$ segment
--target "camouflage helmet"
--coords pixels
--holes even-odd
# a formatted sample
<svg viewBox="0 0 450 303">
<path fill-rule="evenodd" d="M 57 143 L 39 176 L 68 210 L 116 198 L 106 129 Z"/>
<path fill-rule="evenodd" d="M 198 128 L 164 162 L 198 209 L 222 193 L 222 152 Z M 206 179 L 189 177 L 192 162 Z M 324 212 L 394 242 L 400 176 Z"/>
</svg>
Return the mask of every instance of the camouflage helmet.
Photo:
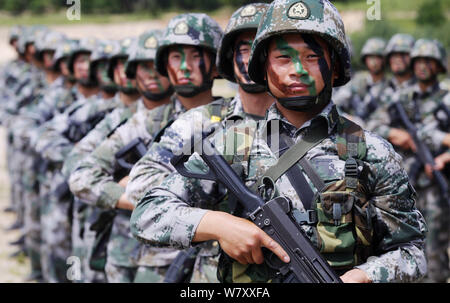
<svg viewBox="0 0 450 303">
<path fill-rule="evenodd" d="M 116 65 L 119 58 L 128 58 L 130 49 L 135 42 L 135 38 L 128 37 L 119 41 L 115 41 L 112 45 L 113 49 L 110 56 L 108 66 L 108 72 L 107 70 L 108 76 L 112 79 L 114 79 L 114 69 Z"/>
<path fill-rule="evenodd" d="M 59 62 L 64 59 L 69 57 L 69 56 L 72 52 L 77 46 L 79 42 L 79 40 L 69 39 L 67 39 L 63 41 L 56 47 L 55 53 L 53 57 L 53 68 L 55 71 L 59 71 Z"/>
<path fill-rule="evenodd" d="M 95 70 L 98 64 L 101 60 L 109 60 L 111 57 L 114 51 L 115 47 L 115 42 L 111 40 L 102 39 L 104 40 L 98 40 L 94 51 L 91 53 L 90 62 L 90 69 L 91 77 L 95 77 Z"/>
<path fill-rule="evenodd" d="M 411 64 L 414 64 L 414 60 L 420 57 L 436 59 L 439 64 L 443 70 L 444 74 L 447 70 L 446 63 L 446 55 L 444 47 L 436 40 L 422 38 L 416 41 L 412 49 L 410 54 L 411 58 Z"/>
<path fill-rule="evenodd" d="M 49 30 L 46 26 L 40 25 L 34 25 L 36 26 L 27 27 L 25 28 L 18 41 L 18 50 L 20 54 L 24 54 L 26 50 L 27 45 L 30 44 L 34 44 L 36 40 L 41 40 L 45 37 L 44 36 Z"/>
<path fill-rule="evenodd" d="M 318 35 L 324 39 L 335 51 L 340 64 L 340 68 L 338 77 L 335 81 L 333 86 L 339 86 L 343 85 L 349 81 L 351 76 L 351 67 L 349 49 L 347 42 L 344 26 L 340 15 L 336 8 L 327 0 L 320 1 L 316 0 L 275 0 L 270 5 L 267 12 L 261 22 L 254 42 L 252 46 L 252 51 L 249 66 L 249 74 L 251 79 L 258 84 L 265 85 L 264 70 L 266 57 L 265 50 L 270 39 L 275 36 L 288 33 L 301 33 Z"/>
<path fill-rule="evenodd" d="M 383 39 L 378 37 L 374 37 L 367 40 L 363 46 L 360 54 L 361 60 L 364 64 L 365 57 L 369 55 L 375 55 L 379 56 L 384 57 L 384 52 L 386 45 L 386 41 Z"/>
<path fill-rule="evenodd" d="M 11 26 L 9 33 L 9 43 L 11 44 L 13 40 L 18 40 L 21 35 L 23 31 L 23 26 L 19 25 L 17 25 L 12 27 Z"/>
<path fill-rule="evenodd" d="M 242 32 L 248 30 L 257 30 L 261 19 L 269 6 L 269 4 L 263 3 L 254 3 L 242 7 L 235 11 L 232 15 L 226 29 L 218 52 L 216 64 L 219 72 L 224 78 L 232 82 L 237 82 L 234 75 L 233 52 L 232 45 L 237 36 Z"/>
<path fill-rule="evenodd" d="M 76 56 L 81 53 L 87 53 L 92 54 L 96 48 L 97 44 L 97 38 L 88 37 L 80 39 L 79 43 L 73 48 L 71 53 L 69 55 L 68 62 L 68 66 L 69 70 L 73 75 L 74 71 L 74 67 L 73 66 Z"/>
<path fill-rule="evenodd" d="M 156 53 L 156 63 L 157 71 L 162 75 L 167 77 L 168 75 L 165 64 L 165 60 L 168 48 L 173 45 L 190 45 L 203 47 L 216 54 L 220 44 L 223 35 L 223 31 L 217 22 L 206 14 L 200 13 L 189 13 L 187 14 L 181 14 L 171 19 L 165 31 Z"/>
<path fill-rule="evenodd" d="M 36 40 L 35 44 L 36 48 L 36 57 L 38 60 L 42 60 L 42 58 L 43 52 L 48 51 L 55 51 L 58 45 L 67 39 L 66 35 L 63 34 L 59 32 L 51 31 L 46 33 L 43 37 L 43 39 L 37 40 Z"/>
<path fill-rule="evenodd" d="M 393 36 L 392 36 L 388 42 L 384 52 L 388 60 L 388 58 L 393 52 L 407 53 L 409 54 L 412 47 L 413 47 L 415 40 L 413 36 L 408 34 L 402 33 L 398 33 Z"/>
<path fill-rule="evenodd" d="M 135 78 L 137 65 L 139 61 L 146 61 L 155 60 L 157 47 L 158 49 L 159 42 L 163 34 L 163 30 L 150 30 L 145 32 L 139 36 L 137 41 L 133 44 L 129 52 L 129 56 L 126 65 L 125 72 L 128 78 Z"/>
</svg>

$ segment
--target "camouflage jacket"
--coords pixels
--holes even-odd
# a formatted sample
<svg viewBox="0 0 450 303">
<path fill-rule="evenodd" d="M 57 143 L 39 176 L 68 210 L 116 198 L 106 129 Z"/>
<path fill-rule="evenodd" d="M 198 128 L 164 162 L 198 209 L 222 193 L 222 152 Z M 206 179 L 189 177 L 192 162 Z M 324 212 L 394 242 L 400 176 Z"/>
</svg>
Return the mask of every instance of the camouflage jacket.
<svg viewBox="0 0 450 303">
<path fill-rule="evenodd" d="M 174 95 L 169 104 L 160 106 L 152 110 L 148 110 L 143 106 L 123 125 L 119 127 L 89 155 L 83 159 L 78 167 L 71 175 L 69 183 L 72 192 L 84 202 L 105 209 L 114 209 L 121 195 L 125 192 L 125 188 L 119 185 L 113 177 L 116 163 L 115 154 L 127 144 L 135 139 L 140 138 L 146 146 L 151 142 L 155 134 L 167 123 L 172 119 L 176 119 L 185 109 Z M 146 266 L 165 266 L 171 263 L 178 252 L 177 250 L 146 247 L 131 236 L 129 226 L 129 218 L 124 214 L 120 213 L 114 220 L 114 226 L 111 237 L 116 240 L 107 246 L 112 255 L 112 262 L 116 264 L 135 264 Z M 132 250 L 131 262 L 116 245 L 125 245 Z"/>
<path fill-rule="evenodd" d="M 76 122 L 81 123 L 86 121 L 97 113 L 104 112 L 109 112 L 119 105 L 118 100 L 114 99 L 114 98 L 106 100 L 98 96 L 91 96 L 88 101 L 84 103 L 79 107 L 74 109 L 70 114 L 57 115 L 58 119 L 52 119 L 53 123 L 46 123 L 44 130 L 40 135 L 35 149 L 40 153 L 43 158 L 53 162 L 62 163 L 75 144 L 64 134 L 68 130 L 70 123 Z"/>
<path fill-rule="evenodd" d="M 211 121 L 216 122 L 221 120 L 226 116 L 232 105 L 228 99 L 220 98 L 206 105 L 195 108 L 188 111 L 182 115 L 169 127 L 165 131 L 159 142 L 156 142 L 150 146 L 145 156 L 140 159 L 134 166 L 129 175 L 130 179 L 126 189 L 126 194 L 129 199 L 135 206 L 149 189 L 161 183 L 168 174 L 174 170 L 170 163 L 170 160 L 174 153 L 180 150 L 186 140 L 190 140 L 192 134 L 198 135 L 209 126 Z M 217 110 L 217 114 L 212 113 Z"/>
<path fill-rule="evenodd" d="M 181 113 L 185 111 L 184 108 L 178 100 L 173 97 L 170 103 L 159 107 L 153 110 L 148 110 L 143 106 L 123 125 L 119 127 L 107 138 L 91 153 L 79 163 L 78 167 L 70 176 L 69 182 L 71 190 L 75 195 L 87 203 L 106 209 L 114 209 L 121 195 L 125 192 L 125 188 L 119 185 L 113 178 L 116 159 L 115 154 L 124 146 L 136 138 L 141 138 L 146 145 L 150 143 L 156 131 L 163 126 L 155 122 L 161 119 L 164 114 L 168 115 L 163 123 L 167 123 L 171 118 L 175 118 Z"/>
<path fill-rule="evenodd" d="M 408 180 L 408 176 L 401 165 L 401 159 L 389 143 L 372 133 L 364 130 L 367 152 L 364 161 L 368 167 L 367 186 L 370 190 L 368 197 L 374 215 L 372 220 L 374 235 L 372 244 L 376 252 L 363 263 L 355 266 L 365 271 L 373 282 L 416 281 L 426 273 L 426 262 L 423 248 L 426 226 L 423 217 L 415 207 L 415 192 Z M 199 222 L 208 209 L 215 209 L 215 205 L 223 194 L 215 182 L 186 178 L 174 172 L 165 179 L 160 186 L 152 188 L 138 204 L 132 215 L 131 226 L 133 234 L 144 242 L 156 245 L 183 248 L 189 247 Z M 249 128 L 257 128 L 251 146 L 242 146 L 250 149 L 248 160 L 242 162 L 244 169 L 244 180 L 250 188 L 266 170 L 277 162 L 277 157 L 268 146 L 263 133 L 269 121 L 277 120 L 281 122 L 280 129 L 294 140 L 298 142 L 316 122 L 325 122 L 328 129 L 328 137 L 305 154 L 306 158 L 326 184 L 344 178 L 344 162 L 337 155 L 336 120 L 329 117 L 333 106 L 331 102 L 321 113 L 298 129 L 286 120 L 273 104 L 267 113 L 266 120 L 258 124 L 246 122 L 240 127 L 235 129 L 235 134 L 245 138 Z M 275 196 L 286 196 L 291 200 L 295 208 L 304 212 L 303 203 L 284 173 L 275 183 Z M 186 165 L 206 172 L 205 164 L 195 153 Z M 224 146 L 222 139 L 230 134 L 217 133 L 214 142 L 219 152 L 223 152 Z M 314 244 L 318 242 L 314 238 L 313 226 L 303 225 L 303 229 Z M 311 188 L 316 194 L 317 190 L 311 180 L 305 176 Z M 271 277 L 259 278 L 260 282 L 268 281 Z M 246 139 L 238 137 L 238 143 Z M 327 253 L 327 258 L 334 254 Z M 253 281 L 248 276 L 246 281 Z"/>
<path fill-rule="evenodd" d="M 124 123 L 138 110 L 144 106 L 142 102 L 139 99 L 128 106 L 123 105 L 120 100 L 116 102 L 120 105 L 111 112 L 106 115 L 104 119 L 95 126 L 83 139 L 76 143 L 64 162 L 62 170 L 63 175 L 68 179 L 70 175 L 78 166 L 83 158 L 87 156 L 110 134 L 118 127 Z M 119 99 L 119 94 L 116 94 L 114 98 Z"/>
<path fill-rule="evenodd" d="M 389 108 L 393 102 L 400 102 L 403 106 L 408 115 L 410 120 L 414 123 L 419 131 L 419 137 L 430 147 L 432 151 L 436 151 L 441 147 L 443 138 L 446 133 L 438 128 L 436 122 L 432 123 L 430 122 L 435 121 L 434 112 L 439 104 L 443 101 L 448 93 L 446 90 L 441 90 L 438 83 L 428 88 L 426 92 L 421 91 L 417 83 L 395 93 L 389 101 L 388 101 L 373 114 L 371 120 L 367 125 L 368 129 L 377 133 L 386 139 L 392 127 L 405 128 L 401 125 L 397 125 L 399 120 L 389 115 Z M 408 153 L 403 153 L 405 157 Z"/>
<path fill-rule="evenodd" d="M 361 117 L 370 114 L 366 111 L 370 108 L 373 112 L 381 101 L 381 96 L 384 90 L 388 86 L 388 81 L 384 78 L 378 82 L 374 83 L 370 73 L 366 71 L 361 71 L 354 75 L 349 83 L 338 89 L 333 96 L 333 100 L 340 110 L 347 114 Z"/>
</svg>

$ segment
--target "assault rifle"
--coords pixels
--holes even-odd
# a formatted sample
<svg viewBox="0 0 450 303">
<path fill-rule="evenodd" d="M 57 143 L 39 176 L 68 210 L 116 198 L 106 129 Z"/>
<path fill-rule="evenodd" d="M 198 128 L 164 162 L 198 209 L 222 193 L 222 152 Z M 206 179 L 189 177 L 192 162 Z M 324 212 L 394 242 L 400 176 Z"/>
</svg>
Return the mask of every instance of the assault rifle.
<svg viewBox="0 0 450 303">
<path fill-rule="evenodd" d="M 115 155 L 116 160 L 114 170 L 113 177 L 116 182 L 120 181 L 123 177 L 127 176 L 136 162 L 146 154 L 147 148 L 143 140 L 139 137 L 130 142 L 119 150 Z"/>
<path fill-rule="evenodd" d="M 169 267 L 166 274 L 163 282 L 168 283 L 188 283 L 193 271 L 194 264 L 197 256 L 201 248 L 202 247 L 196 246 L 197 247 L 192 247 L 185 250 L 180 251 L 175 258 Z"/>
<path fill-rule="evenodd" d="M 187 169 L 184 164 L 189 158 L 191 154 L 181 154 L 172 158 L 171 163 L 182 176 L 217 181 L 225 186 L 232 195 L 236 197 L 247 213 L 247 218 L 264 231 L 286 251 L 290 258 L 291 262 L 285 263 L 269 250 L 264 249 L 264 259 L 267 265 L 277 271 L 283 283 L 341 283 L 341 280 L 309 240 L 296 220 L 293 214 L 293 209 L 291 201 L 285 197 L 278 197 L 267 202 L 248 189 L 233 169 L 219 153 L 208 139 L 200 140 L 195 143 L 192 137 L 191 142 L 191 153 L 196 150 L 209 167 L 209 171 L 205 174 L 192 172 Z"/>
<path fill-rule="evenodd" d="M 103 111 L 95 114 L 88 118 L 86 121 L 80 122 L 73 120 L 70 121 L 68 128 L 63 134 L 73 143 L 77 143 L 85 136 L 102 120 L 103 120 L 107 112 L 108 111 Z"/>
<path fill-rule="evenodd" d="M 434 167 L 434 158 L 431 152 L 427 146 L 420 140 L 417 133 L 417 129 L 414 124 L 410 121 L 406 112 L 404 108 L 400 102 L 394 102 L 389 109 L 391 117 L 397 117 L 411 136 L 416 146 L 417 150 L 417 157 L 421 164 L 424 165 L 428 164 Z M 433 169 L 433 176 L 439 187 L 444 201 L 450 202 L 449 190 L 449 186 L 445 177 L 440 171 Z"/>
</svg>

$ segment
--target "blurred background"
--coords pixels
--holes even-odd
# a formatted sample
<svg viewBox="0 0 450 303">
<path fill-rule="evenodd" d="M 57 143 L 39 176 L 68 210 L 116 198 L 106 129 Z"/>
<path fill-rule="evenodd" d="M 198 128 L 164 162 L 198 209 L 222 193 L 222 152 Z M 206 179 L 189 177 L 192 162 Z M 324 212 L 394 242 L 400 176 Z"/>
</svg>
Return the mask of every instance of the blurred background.
<svg viewBox="0 0 450 303">
<path fill-rule="evenodd" d="M 0 65 L 13 58 L 15 53 L 8 43 L 8 33 L 11 26 L 18 24 L 27 25 L 44 24 L 53 29 L 63 32 L 72 38 L 79 38 L 88 36 L 119 39 L 128 36 L 136 36 L 151 28 L 164 28 L 171 17 L 184 12 L 205 12 L 218 21 L 224 29 L 234 10 L 245 4 L 257 2 L 269 3 L 272 1 L 230 0 L 80 0 L 81 5 L 81 21 L 69 21 L 66 15 L 68 9 L 75 0 L 0 0 Z M 450 50 L 450 0 L 335 0 L 332 1 L 338 9 L 344 21 L 346 32 L 350 37 L 353 50 L 352 64 L 355 71 L 363 68 L 358 56 L 366 39 L 376 36 L 388 40 L 394 34 L 400 32 L 412 34 L 416 39 L 423 37 L 438 39 L 445 47 L 448 54 Z M 18 237 L 19 231 L 6 233 L 2 230 L 14 221 L 14 215 L 0 212 L 0 282 L 20 282 L 28 273 L 29 266 L 26 258 L 9 259 L 8 255 L 16 249 L 7 244 Z M 5 158 L 5 146 L 0 146 L 0 209 L 5 208 L 9 198 L 8 183 Z M 380 5 L 381 20 L 368 20 L 367 11 L 378 1 Z M 217 85 L 215 93 L 227 96 L 233 92 L 230 88 Z M 3 127 L 0 131 L 0 137 L 5 135 Z M 7 141 L 0 138 L 0 144 Z"/>
</svg>

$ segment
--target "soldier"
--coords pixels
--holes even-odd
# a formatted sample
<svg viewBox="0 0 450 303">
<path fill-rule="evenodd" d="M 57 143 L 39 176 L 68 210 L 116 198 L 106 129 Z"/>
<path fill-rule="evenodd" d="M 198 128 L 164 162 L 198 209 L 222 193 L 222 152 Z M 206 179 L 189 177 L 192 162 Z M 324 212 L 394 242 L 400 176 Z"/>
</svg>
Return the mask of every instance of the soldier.
<svg viewBox="0 0 450 303">
<path fill-rule="evenodd" d="M 343 24 L 337 9 L 328 1 L 306 0 L 274 0 L 260 24 L 253 46 L 249 66 L 249 74 L 252 80 L 267 87 L 276 98 L 275 104 L 270 107 L 263 122 L 259 124 L 246 122 L 236 127 L 233 132 L 217 133 L 214 140 L 216 148 L 224 153 L 236 139 L 235 152 L 226 154 L 228 160 L 235 161 L 240 157 L 244 176 L 247 185 L 262 185 L 258 181 L 276 163 L 279 151 L 273 143 L 274 152 L 265 139 L 264 133 L 271 120 L 279 121 L 279 127 L 275 134 L 301 144 L 307 144 L 319 131 L 325 134 L 323 141 L 319 140 L 313 148 L 309 147 L 301 163 L 309 162 L 308 169 L 298 170 L 294 179 L 281 170 L 281 176 L 263 186 L 257 186 L 262 196 L 269 199 L 279 196 L 289 197 L 294 207 L 305 216 L 306 210 L 317 214 L 317 219 L 301 220 L 304 232 L 345 282 L 371 282 L 416 281 L 425 274 L 426 268 L 423 247 L 425 224 L 421 215 L 414 206 L 415 192 L 408 182 L 408 176 L 401 166 L 400 158 L 388 143 L 339 115 L 334 104 L 330 102 L 332 87 L 348 83 L 350 75 L 350 63 Z M 157 187 L 152 188 L 138 204 L 133 212 L 131 224 L 133 234 L 143 241 L 162 246 L 185 248 L 202 241 L 218 240 L 224 252 L 219 265 L 219 274 L 222 281 L 233 282 L 276 282 L 279 275 L 264 262 L 261 247 L 266 247 L 286 263 L 290 261 L 285 251 L 264 232 L 249 221 L 216 209 L 215 204 L 224 194 L 216 182 L 185 178 L 173 172 Z M 194 155 L 186 165 L 206 172 L 208 167 Z M 362 168 L 360 173 L 350 173 L 350 163 L 357 161 Z M 307 186 L 297 194 L 297 181 Z M 309 187 L 312 192 L 308 196 L 305 189 Z M 234 140 L 218 140 L 224 137 Z"/>
<path fill-rule="evenodd" d="M 410 58 L 410 51 L 414 44 L 415 40 L 410 34 L 398 33 L 391 37 L 385 49 L 385 55 L 386 61 L 393 75 L 393 76 L 389 81 L 385 94 L 386 98 L 396 91 L 412 85 L 416 82 L 413 72 L 411 69 Z"/>
<path fill-rule="evenodd" d="M 69 181 L 72 191 L 88 205 L 97 206 L 104 210 L 114 210 L 115 215 L 111 224 L 111 232 L 107 246 L 107 259 L 105 268 L 108 282 L 161 282 L 166 269 L 176 254 L 176 250 L 145 248 L 131 236 L 129 229 L 129 220 L 133 206 L 124 195 L 127 172 L 118 172 L 116 154 L 132 141 L 141 140 L 144 147 L 151 142 L 155 135 L 172 119 L 179 115 L 183 111 L 183 107 L 173 94 L 173 90 L 167 77 L 159 75 L 156 71 L 154 62 L 158 41 L 161 36 L 161 32 L 154 30 L 143 33 L 139 38 L 137 45 L 132 49 L 126 65 L 126 71 L 129 78 L 136 79 L 138 89 L 142 96 L 142 103 L 138 110 L 126 123 L 115 130 L 87 157 L 83 159 L 76 170 L 72 173 Z M 125 160 L 136 157 L 130 150 Z"/>
<path fill-rule="evenodd" d="M 48 32 L 42 39 L 36 41 L 36 59 L 41 62 L 46 78 L 42 92 L 36 97 L 36 101 L 28 105 L 24 106 L 21 110 L 21 114 L 15 117 L 12 122 L 14 125 L 13 134 L 15 139 L 23 141 L 22 147 L 23 159 L 21 166 L 23 170 L 22 179 L 22 197 L 24 204 L 25 220 L 25 244 L 27 248 L 27 253 L 30 258 L 32 270 L 29 279 L 34 280 L 38 280 L 42 278 L 40 262 L 40 212 L 39 189 L 36 167 L 40 160 L 34 152 L 30 145 L 30 138 L 34 130 L 41 123 L 48 119 L 48 115 L 52 113 L 52 104 L 56 98 L 66 99 L 71 97 L 63 86 L 63 81 L 58 72 L 54 71 L 52 59 L 54 51 L 54 47 L 65 39 L 64 35 L 56 32 Z"/>
<path fill-rule="evenodd" d="M 448 152 L 450 145 L 450 136 L 448 124 L 437 129 L 429 129 L 434 124 L 429 122 L 430 118 L 435 119 L 436 108 L 441 104 L 450 109 L 450 95 L 448 90 L 441 89 L 437 77 L 441 73 L 445 74 L 447 70 L 445 53 L 441 51 L 443 49 L 439 42 L 426 39 L 418 39 L 411 51 L 411 61 L 413 70 L 418 83 L 408 91 L 403 92 L 398 101 L 404 103 L 406 108 L 414 108 L 412 120 L 423 125 L 422 135 L 435 156 L 440 155 L 436 158 L 437 169 L 442 170 L 449 161 Z M 422 174 L 421 176 L 410 176 L 417 178 L 416 187 L 418 191 L 418 206 L 424 215 L 429 228 L 426 244 L 426 251 L 428 266 L 428 281 L 445 283 L 449 277 L 448 243 L 450 234 L 450 211 L 448 203 L 441 194 L 437 185 Z M 447 173 L 446 179 L 449 183 L 450 177 Z M 413 164 L 410 171 L 416 166 Z"/>
<path fill-rule="evenodd" d="M 19 114 L 26 109 L 23 108 L 33 103 L 45 85 L 45 76 L 40 68 L 41 64 L 35 57 L 35 47 L 34 43 L 35 39 L 41 39 L 45 34 L 48 28 L 36 26 L 28 28 L 20 38 L 18 42 L 18 51 L 22 54 L 24 59 L 23 63 L 18 74 L 18 80 L 12 91 L 12 95 L 4 105 L 5 107 L 2 118 L 2 124 L 8 129 L 8 135 L 11 139 L 11 155 L 14 155 L 9 163 L 11 166 L 11 195 L 13 202 L 16 206 L 18 217 L 17 221 L 9 228 L 16 229 L 22 227 L 24 218 L 24 207 L 22 195 L 22 180 L 23 170 L 22 163 L 25 157 L 23 153 L 23 142 L 19 137 L 15 137 L 13 132 L 14 122 Z"/>
<path fill-rule="evenodd" d="M 16 58 L 5 65 L 2 70 L 2 74 L 0 80 L 0 116 L 3 116 L 4 105 L 7 101 L 6 98 L 13 93 L 8 93 L 11 89 L 18 81 L 18 74 L 20 70 L 20 66 L 25 63 L 23 57 L 18 50 L 18 41 L 25 29 L 21 26 L 15 26 L 11 28 L 9 35 L 9 43 L 14 50 L 17 54 Z M 11 136 L 8 136 L 8 143 L 6 149 L 7 154 L 8 172 L 11 177 L 12 174 L 11 166 L 10 164 L 12 160 L 11 145 L 12 145 Z M 13 199 L 10 199 L 10 205 L 4 210 L 10 212 L 15 212 L 17 203 L 13 203 Z M 0 125 L 2 125 L 2 119 L 0 119 Z"/>
<path fill-rule="evenodd" d="M 66 274 L 67 267 L 66 260 L 71 255 L 70 226 L 69 217 L 70 197 L 66 192 L 60 171 L 65 154 L 70 150 L 73 144 L 68 137 L 74 134 L 73 130 L 80 131 L 83 125 L 75 125 L 71 129 L 69 125 L 73 120 L 82 122 L 103 108 L 112 108 L 114 104 L 97 97 L 98 91 L 96 80 L 89 75 L 89 58 L 95 46 L 95 39 L 86 38 L 81 40 L 78 46 L 74 48 L 68 60 L 68 68 L 77 81 L 72 91 L 77 100 L 61 114 L 56 116 L 40 126 L 37 132 L 34 148 L 40 155 L 47 165 L 45 175 L 41 183 L 40 189 L 41 201 L 41 231 L 42 243 L 41 248 L 43 273 L 45 282 L 59 282 L 68 281 Z"/>
<path fill-rule="evenodd" d="M 384 59 L 384 53 L 386 42 L 381 38 L 376 37 L 368 39 L 362 48 L 360 56 L 362 62 L 368 71 L 362 71 L 355 74 L 350 82 L 339 90 L 334 99 L 335 103 L 344 113 L 361 118 L 364 123 L 376 109 L 378 105 L 380 97 L 384 90 L 387 84 L 384 69 L 385 64 Z"/>
</svg>

